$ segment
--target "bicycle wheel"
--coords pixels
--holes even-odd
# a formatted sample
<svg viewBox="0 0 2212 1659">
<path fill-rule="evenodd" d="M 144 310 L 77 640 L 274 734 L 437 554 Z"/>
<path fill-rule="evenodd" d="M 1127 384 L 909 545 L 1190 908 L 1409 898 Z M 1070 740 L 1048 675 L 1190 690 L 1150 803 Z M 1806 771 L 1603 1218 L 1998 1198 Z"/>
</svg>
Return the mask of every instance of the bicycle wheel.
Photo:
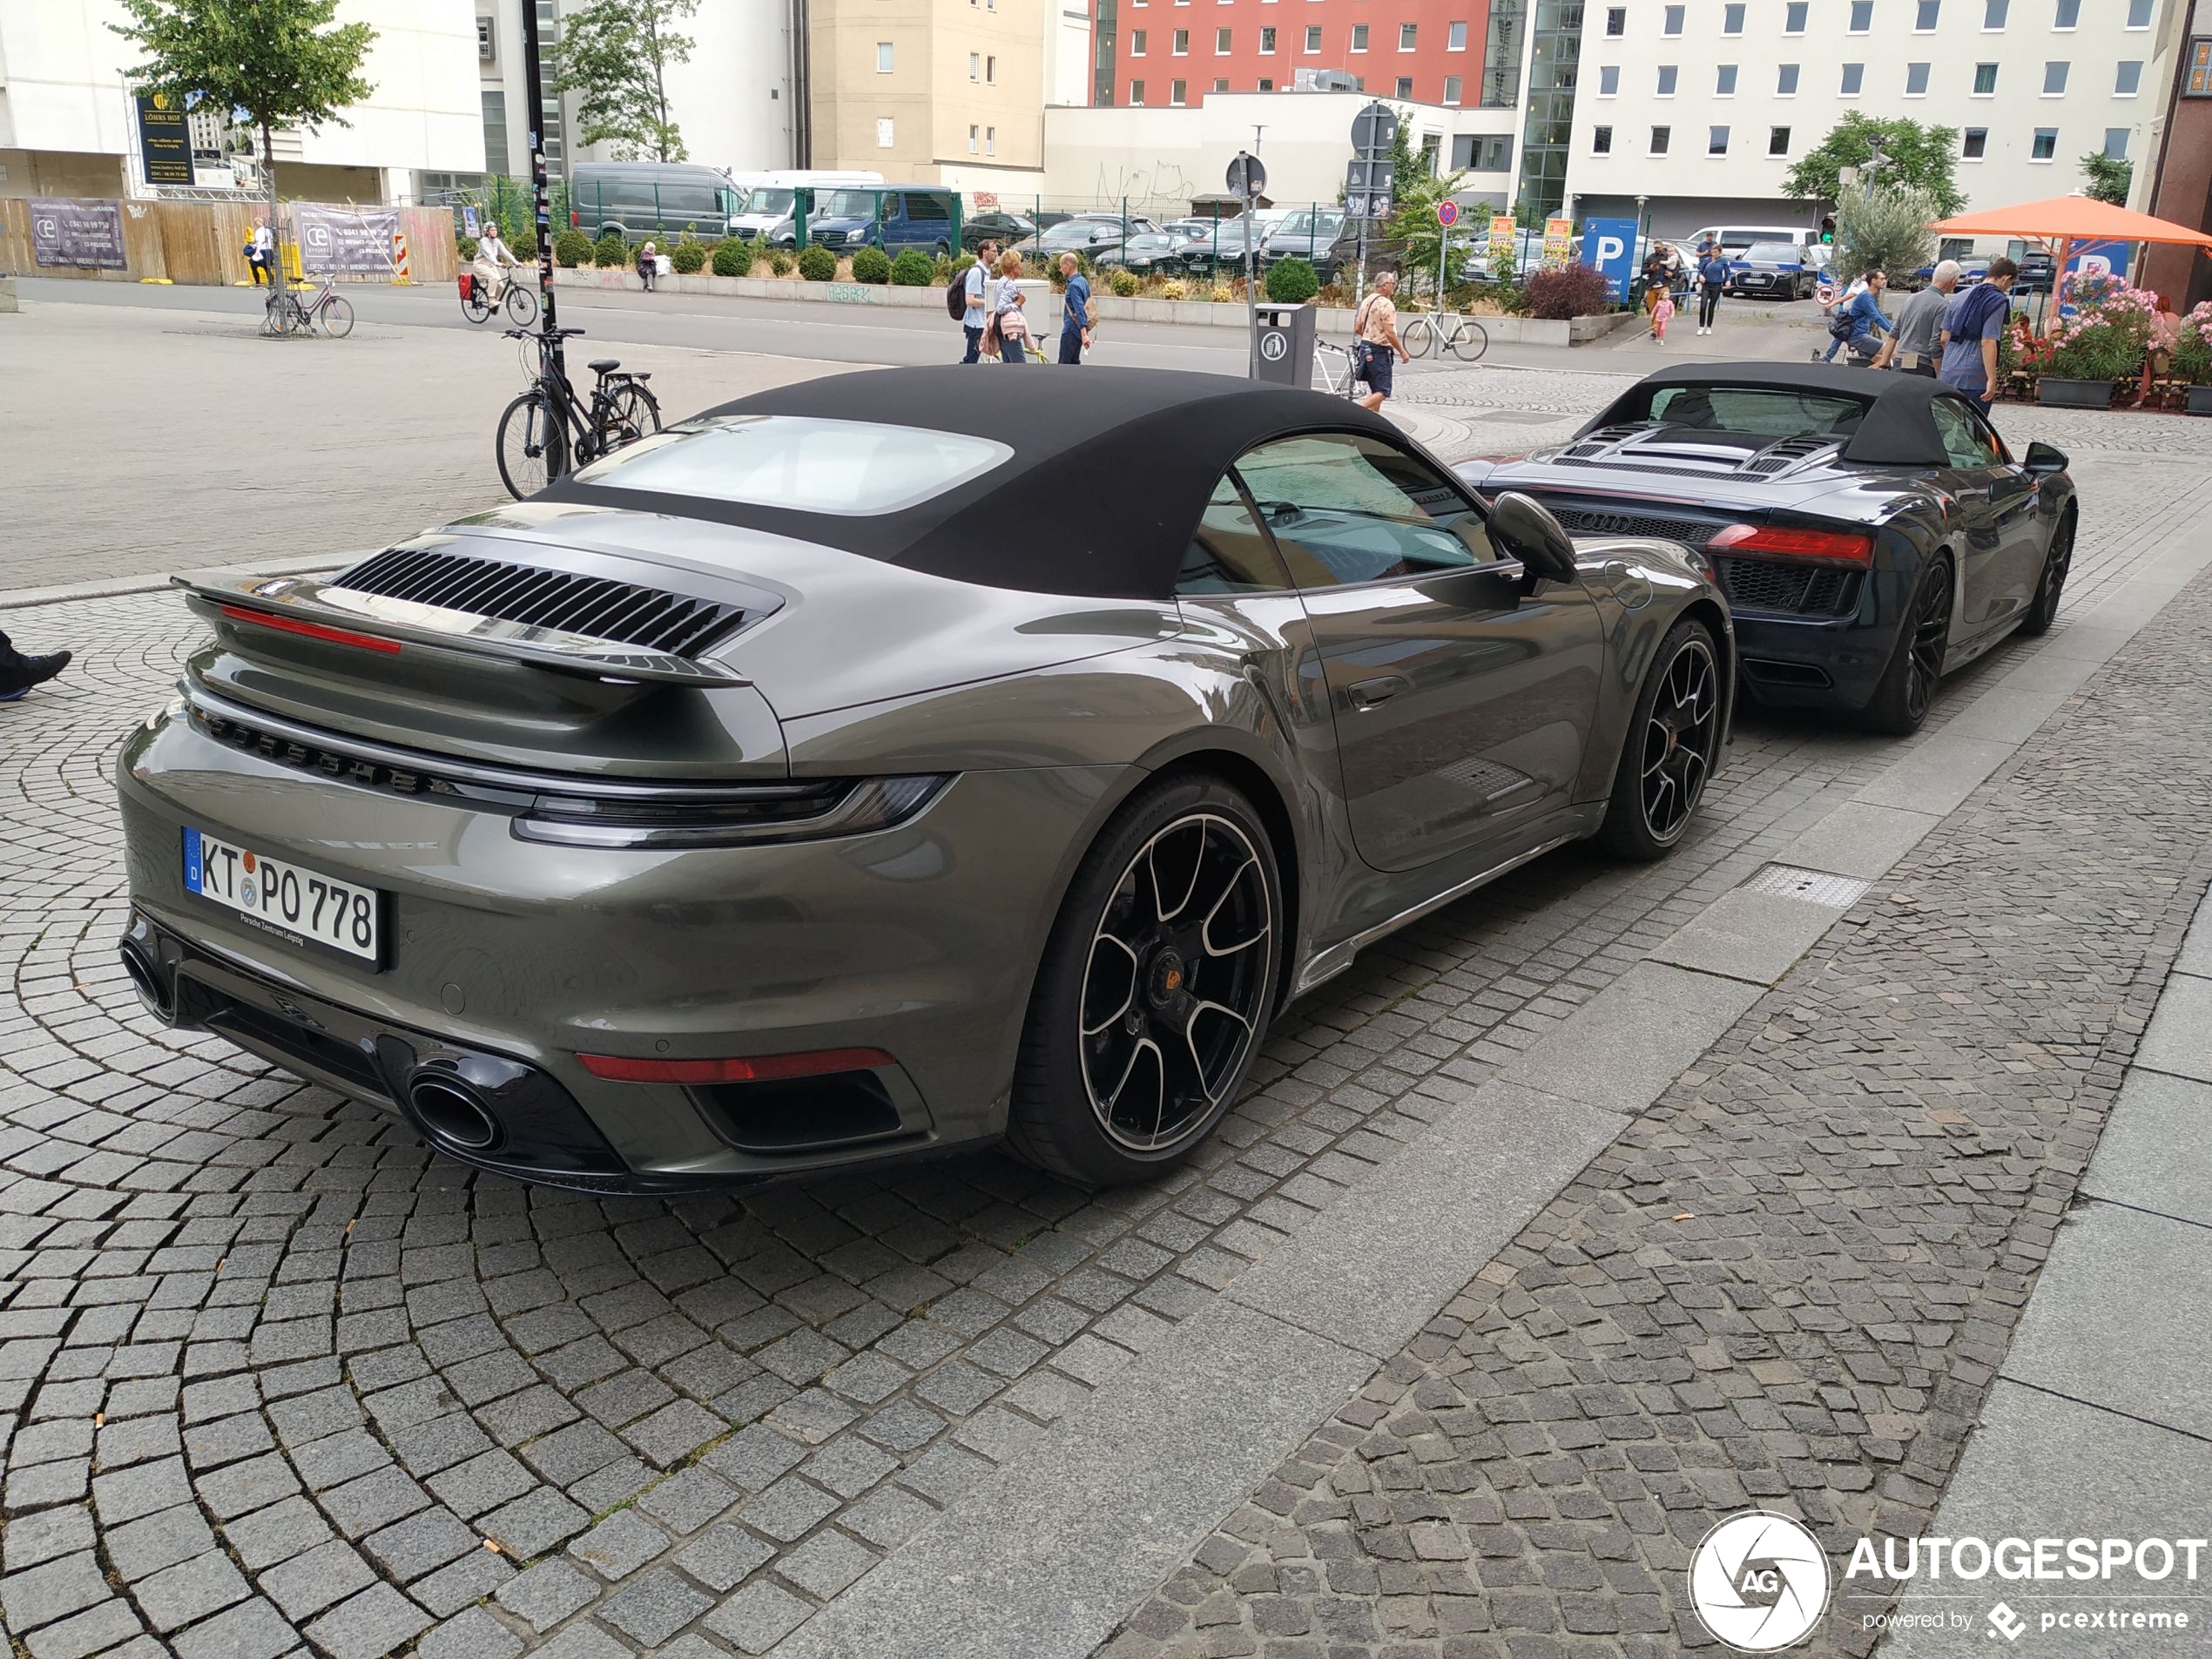
<svg viewBox="0 0 2212 1659">
<path fill-rule="evenodd" d="M 537 320 L 539 307 L 537 297 L 532 291 L 517 284 L 508 287 L 502 304 L 509 318 L 516 327 L 528 327 Z"/>
<path fill-rule="evenodd" d="M 597 431 L 598 454 L 604 455 L 662 429 L 661 414 L 656 399 L 645 387 L 632 381 L 611 390 L 603 408 Z"/>
<path fill-rule="evenodd" d="M 465 316 L 471 323 L 481 324 L 490 316 L 492 308 L 475 287 L 472 287 L 469 292 L 461 299 L 461 306 Z"/>
<path fill-rule="evenodd" d="M 532 388 L 514 398 L 501 415 L 496 435 L 497 464 L 502 482 L 516 499 L 523 499 L 546 487 L 566 470 L 566 435 L 543 388 Z"/>
<path fill-rule="evenodd" d="M 1437 342 L 1437 327 L 1428 317 L 1416 317 L 1408 321 L 1401 333 L 1401 339 L 1409 357 L 1416 360 L 1426 358 Z"/>
<path fill-rule="evenodd" d="M 349 301 L 341 296 L 332 294 L 321 310 L 321 321 L 324 331 L 334 338 L 343 338 L 349 334 L 354 325 L 354 312 Z"/>
<path fill-rule="evenodd" d="M 1474 362 L 1484 355 L 1487 344 L 1487 330 L 1480 323 L 1470 319 L 1461 319 L 1459 329 L 1452 342 L 1452 350 L 1461 361 Z"/>
</svg>

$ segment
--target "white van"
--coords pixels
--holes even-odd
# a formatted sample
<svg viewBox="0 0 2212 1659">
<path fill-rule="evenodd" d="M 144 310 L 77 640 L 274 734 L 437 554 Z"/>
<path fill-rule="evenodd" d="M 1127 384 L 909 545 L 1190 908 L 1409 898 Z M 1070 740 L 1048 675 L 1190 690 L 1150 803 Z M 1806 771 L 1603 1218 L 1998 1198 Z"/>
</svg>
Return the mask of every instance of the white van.
<svg viewBox="0 0 2212 1659">
<path fill-rule="evenodd" d="M 1687 257 L 1694 257 L 1698 247 L 1709 238 L 1717 242 L 1725 256 L 1739 259 L 1750 246 L 1757 242 L 1785 242 L 1800 245 L 1816 239 L 1816 233 L 1804 226 L 1750 226 L 1730 225 L 1705 226 L 1683 236 L 1660 239 L 1681 246 Z"/>
<path fill-rule="evenodd" d="M 757 240 L 792 214 L 798 192 L 804 190 L 812 195 L 842 188 L 880 188 L 887 182 L 881 172 L 860 171 L 813 171 L 799 170 L 760 174 L 730 220 L 730 233 L 747 240 Z"/>
</svg>

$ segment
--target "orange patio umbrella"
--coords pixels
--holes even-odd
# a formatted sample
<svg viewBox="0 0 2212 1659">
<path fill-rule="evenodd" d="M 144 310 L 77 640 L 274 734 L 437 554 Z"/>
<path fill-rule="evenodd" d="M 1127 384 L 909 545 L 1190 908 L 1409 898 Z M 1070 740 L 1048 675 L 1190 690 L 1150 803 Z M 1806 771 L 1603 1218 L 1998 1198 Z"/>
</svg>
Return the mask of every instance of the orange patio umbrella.
<svg viewBox="0 0 2212 1659">
<path fill-rule="evenodd" d="M 2040 240 L 2051 246 L 2054 257 L 2054 280 L 2062 276 L 2073 244 L 2079 242 L 2154 243 L 2187 245 L 2212 252 L 2212 234 L 2086 196 L 2072 195 L 1962 214 L 1934 222 L 1928 227 L 1939 233 L 1956 235 L 2005 235 Z"/>
</svg>

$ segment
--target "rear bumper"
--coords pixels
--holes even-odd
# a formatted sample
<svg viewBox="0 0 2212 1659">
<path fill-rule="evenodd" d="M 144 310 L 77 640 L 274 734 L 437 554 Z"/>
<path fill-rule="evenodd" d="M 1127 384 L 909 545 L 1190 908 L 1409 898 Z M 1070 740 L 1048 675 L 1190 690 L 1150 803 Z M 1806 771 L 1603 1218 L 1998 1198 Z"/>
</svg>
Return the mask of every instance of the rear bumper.
<svg viewBox="0 0 2212 1659">
<path fill-rule="evenodd" d="M 1870 703 L 1895 651 L 1912 584 L 1908 575 L 1894 570 L 1876 570 L 1864 579 L 1857 608 L 1843 617 L 1790 617 L 1744 609 L 1734 610 L 1737 650 L 1744 688 L 1756 701 L 1771 706 L 1858 711 Z"/>
</svg>

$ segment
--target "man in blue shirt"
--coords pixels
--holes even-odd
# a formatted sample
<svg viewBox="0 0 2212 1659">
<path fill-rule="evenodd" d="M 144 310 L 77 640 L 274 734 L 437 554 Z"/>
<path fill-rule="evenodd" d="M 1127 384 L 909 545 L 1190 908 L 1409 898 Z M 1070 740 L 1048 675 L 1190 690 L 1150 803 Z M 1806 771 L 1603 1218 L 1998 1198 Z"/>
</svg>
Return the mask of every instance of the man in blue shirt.
<svg viewBox="0 0 2212 1659">
<path fill-rule="evenodd" d="M 1984 282 L 1962 291 L 1947 307 L 1942 322 L 1943 354 L 1938 377 L 1944 383 L 1965 393 L 1986 413 L 1990 407 L 1996 374 L 1999 343 L 2011 314 L 2009 294 L 2019 273 L 2016 262 L 2001 257 L 1991 262 Z"/>
<path fill-rule="evenodd" d="M 1831 333 L 1847 346 L 1853 357 L 1871 361 L 1881 351 L 1879 334 L 1894 333 L 1895 325 L 1880 308 L 1879 300 L 1886 287 L 1885 274 L 1877 267 L 1865 273 L 1865 289 L 1838 308 L 1831 322 Z"/>
<path fill-rule="evenodd" d="M 1062 323 L 1057 361 L 1062 365 L 1080 365 L 1082 352 L 1089 347 L 1092 338 L 1092 321 L 1089 308 L 1092 293 L 1087 279 L 1080 273 L 1078 259 L 1073 253 L 1063 253 L 1059 264 L 1065 280 Z"/>
</svg>

